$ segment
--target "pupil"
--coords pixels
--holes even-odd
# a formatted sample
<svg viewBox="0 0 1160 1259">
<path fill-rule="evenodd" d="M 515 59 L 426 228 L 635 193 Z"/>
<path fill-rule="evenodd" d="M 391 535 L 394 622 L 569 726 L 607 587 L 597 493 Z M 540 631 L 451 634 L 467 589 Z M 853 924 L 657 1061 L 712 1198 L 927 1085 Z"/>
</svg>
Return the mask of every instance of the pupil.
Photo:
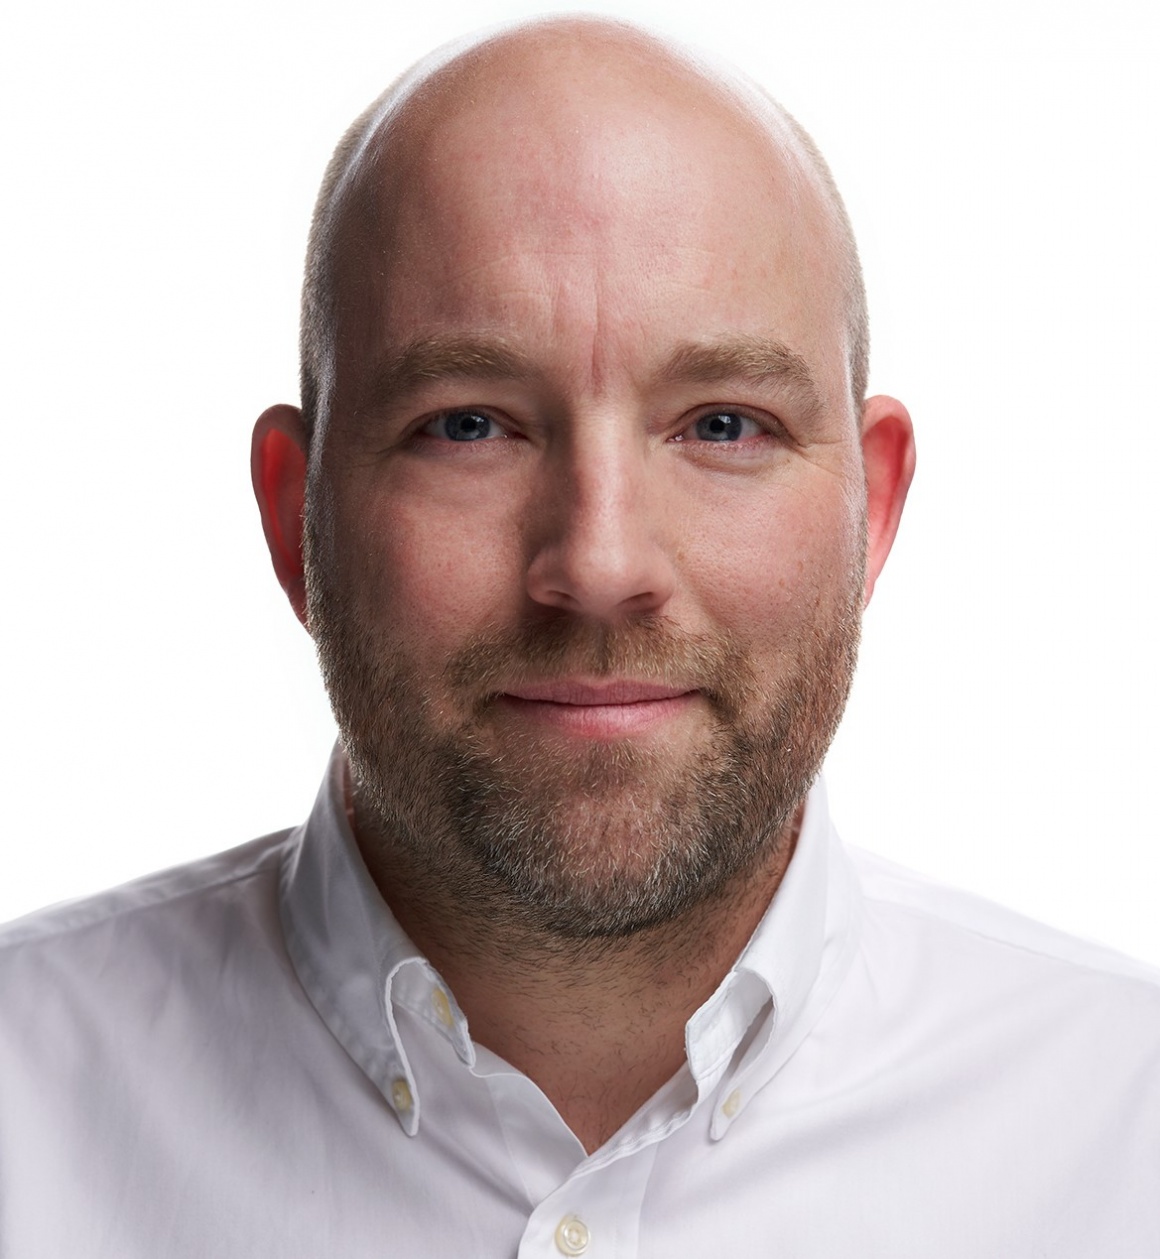
<svg viewBox="0 0 1160 1259">
<path fill-rule="evenodd" d="M 739 416 L 728 413 L 716 413 L 704 417 L 698 421 L 699 436 L 704 440 L 717 441 L 733 441 L 738 440 L 741 434 L 742 422 Z"/>
<path fill-rule="evenodd" d="M 445 433 L 451 440 L 466 441 L 475 440 L 486 436 L 490 421 L 484 416 L 470 412 L 453 412 L 447 416 L 444 422 Z"/>
</svg>

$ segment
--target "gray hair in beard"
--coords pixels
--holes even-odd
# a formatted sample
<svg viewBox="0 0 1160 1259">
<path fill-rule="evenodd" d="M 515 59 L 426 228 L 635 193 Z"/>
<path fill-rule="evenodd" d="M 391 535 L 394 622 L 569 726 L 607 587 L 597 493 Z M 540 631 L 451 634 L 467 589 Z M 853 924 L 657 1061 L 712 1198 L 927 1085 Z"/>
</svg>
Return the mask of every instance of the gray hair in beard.
<svg viewBox="0 0 1160 1259">
<path fill-rule="evenodd" d="M 360 842 L 380 869 L 400 863 L 434 895 L 452 894 L 457 910 L 565 942 L 616 939 L 677 919 L 760 861 L 783 839 L 828 750 L 851 685 L 859 638 L 862 578 L 851 572 L 847 596 L 825 623 L 812 624 L 783 649 L 784 669 L 765 690 L 758 686 L 741 643 L 727 636 L 687 634 L 660 616 L 612 625 L 551 613 L 509 629 L 489 629 L 468 641 L 432 680 L 391 646 L 381 626 L 364 624 L 346 593 L 333 587 L 321 565 L 308 513 L 306 550 L 309 621 L 352 772 Z M 505 687 L 566 676 L 631 677 L 700 691 L 711 711 L 704 742 L 691 757 L 676 759 L 664 748 L 622 740 L 591 745 L 571 760 L 533 731 L 505 728 L 500 742 L 488 720 Z M 449 697 L 461 718 L 449 727 L 445 713 L 436 721 L 433 689 Z"/>
</svg>

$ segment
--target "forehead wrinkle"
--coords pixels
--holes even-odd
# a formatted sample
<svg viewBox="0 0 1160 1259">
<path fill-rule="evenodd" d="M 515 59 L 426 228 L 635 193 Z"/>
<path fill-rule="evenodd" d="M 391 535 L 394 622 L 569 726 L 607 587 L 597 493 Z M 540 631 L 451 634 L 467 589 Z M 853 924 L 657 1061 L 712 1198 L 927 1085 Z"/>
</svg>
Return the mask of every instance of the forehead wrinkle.
<svg viewBox="0 0 1160 1259">
<path fill-rule="evenodd" d="M 491 110 L 521 109 L 541 138 L 551 132 L 570 154 L 569 136 L 581 135 L 594 110 L 617 102 L 627 109 L 626 89 L 633 89 L 632 117 L 670 116 L 673 110 L 712 119 L 738 137 L 745 133 L 765 150 L 760 163 L 779 169 L 783 195 L 814 217 L 825 270 L 836 269 L 853 403 L 859 405 L 864 393 L 867 351 L 865 306 L 855 246 L 837 190 L 814 143 L 764 89 L 733 68 L 619 21 L 582 16 L 546 18 L 468 37 L 431 54 L 400 79 L 354 123 L 336 152 L 319 196 L 307 259 L 301 331 L 303 407 L 308 429 L 325 416 L 334 393 L 334 360 L 343 288 L 352 282 L 342 257 L 357 253 L 360 237 L 379 238 L 394 217 L 391 204 L 408 182 L 405 174 L 415 159 L 440 148 L 454 119 Z"/>
</svg>

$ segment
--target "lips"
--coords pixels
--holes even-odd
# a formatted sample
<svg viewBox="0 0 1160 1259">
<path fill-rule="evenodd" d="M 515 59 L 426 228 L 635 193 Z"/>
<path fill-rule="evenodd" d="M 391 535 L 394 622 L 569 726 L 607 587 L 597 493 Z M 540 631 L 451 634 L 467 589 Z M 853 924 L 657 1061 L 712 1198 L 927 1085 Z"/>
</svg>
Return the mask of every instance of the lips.
<svg viewBox="0 0 1160 1259">
<path fill-rule="evenodd" d="M 552 681 L 516 684 L 497 696 L 498 709 L 515 718 L 521 726 L 572 739 L 607 741 L 647 735 L 652 731 L 665 729 L 694 703 L 698 692 L 684 687 L 626 679 L 609 679 L 594 681 L 566 679 Z"/>
<path fill-rule="evenodd" d="M 538 703 L 547 703 L 585 707 L 640 704 L 675 699 L 692 693 L 690 688 L 623 679 L 615 679 L 591 683 L 577 680 L 563 680 L 519 685 L 505 690 L 504 695 L 512 699 Z"/>
</svg>

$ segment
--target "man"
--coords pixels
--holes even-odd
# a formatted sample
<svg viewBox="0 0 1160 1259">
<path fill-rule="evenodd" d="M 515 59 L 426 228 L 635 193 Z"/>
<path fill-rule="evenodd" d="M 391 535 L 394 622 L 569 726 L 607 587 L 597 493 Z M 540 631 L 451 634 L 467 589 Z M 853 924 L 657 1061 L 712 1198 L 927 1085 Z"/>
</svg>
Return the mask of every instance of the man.
<svg viewBox="0 0 1160 1259">
<path fill-rule="evenodd" d="M 860 617 L 893 540 L 914 463 L 910 419 L 895 399 L 867 398 L 865 310 L 853 241 L 826 167 L 799 128 L 755 88 L 621 25 L 571 19 L 527 26 L 442 54 L 409 75 L 353 125 L 327 172 L 311 236 L 303 310 L 303 408 L 272 407 L 254 430 L 254 482 L 277 575 L 316 644 L 343 738 L 307 826 L 10 929 L 5 943 L 0 1160 L 5 1255 L 644 1255 L 692 1254 L 1141 1256 L 1160 1252 L 1160 987 L 1143 969 L 842 849 L 814 781 L 850 687 Z"/>
</svg>

